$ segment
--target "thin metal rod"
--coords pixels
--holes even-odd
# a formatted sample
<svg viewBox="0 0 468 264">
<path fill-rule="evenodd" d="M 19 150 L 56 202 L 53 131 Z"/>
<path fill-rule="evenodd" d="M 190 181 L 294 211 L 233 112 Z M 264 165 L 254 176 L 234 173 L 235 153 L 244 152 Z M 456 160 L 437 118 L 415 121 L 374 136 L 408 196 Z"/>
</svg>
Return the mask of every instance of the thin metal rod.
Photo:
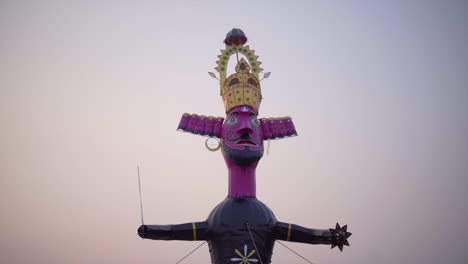
<svg viewBox="0 0 468 264">
<path fill-rule="evenodd" d="M 196 251 L 198 249 L 207 242 L 205 240 L 203 243 L 196 247 L 196 248 L 186 255 L 175 264 L 177 264 L 181 262 L 186 258 Z"/>
<path fill-rule="evenodd" d="M 142 225 L 144 225 L 143 209 L 142 202 L 142 197 L 141 184 L 140 173 L 139 166 L 137 166 L 138 181 L 139 189 L 140 206 L 141 218 Z"/>
<path fill-rule="evenodd" d="M 260 263 L 263 264 L 260 254 L 253 238 L 253 236 L 250 229 L 248 222 L 246 222 L 246 225 L 248 229 L 251 239 L 256 250 L 257 254 L 259 258 Z"/>
<path fill-rule="evenodd" d="M 298 253 L 293 250 L 281 242 L 277 240 L 276 242 L 277 242 L 283 246 L 288 249 L 295 254 L 309 263 L 313 264 L 315 264 L 304 257 L 302 256 Z"/>
</svg>

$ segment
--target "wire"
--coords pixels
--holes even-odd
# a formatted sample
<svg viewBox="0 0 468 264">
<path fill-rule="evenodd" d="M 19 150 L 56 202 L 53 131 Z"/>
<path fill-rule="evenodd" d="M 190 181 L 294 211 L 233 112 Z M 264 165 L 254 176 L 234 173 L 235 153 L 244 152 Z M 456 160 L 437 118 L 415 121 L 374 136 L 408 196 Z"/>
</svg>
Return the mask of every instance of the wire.
<svg viewBox="0 0 468 264">
<path fill-rule="evenodd" d="M 140 206 L 141 216 L 141 220 L 143 226 L 144 224 L 143 210 L 142 201 L 141 186 L 140 173 L 139 166 L 137 166 L 138 181 L 139 189 Z"/>
<path fill-rule="evenodd" d="M 248 222 L 246 222 L 246 225 L 248 229 L 251 239 L 255 248 L 261 264 L 263 264 L 260 254 L 253 238 L 253 236 L 250 229 Z"/>
<path fill-rule="evenodd" d="M 175 264 L 177 264 L 181 262 L 186 258 L 196 251 L 198 249 L 207 242 L 205 240 L 203 243 L 196 247 L 196 248 L 186 255 Z"/>
<path fill-rule="evenodd" d="M 303 259 L 309 263 L 313 264 L 315 264 L 304 257 L 302 256 L 298 253 L 293 250 L 281 242 L 277 240 L 276 242 L 277 242 L 283 246 L 288 249 L 295 254 Z"/>
</svg>

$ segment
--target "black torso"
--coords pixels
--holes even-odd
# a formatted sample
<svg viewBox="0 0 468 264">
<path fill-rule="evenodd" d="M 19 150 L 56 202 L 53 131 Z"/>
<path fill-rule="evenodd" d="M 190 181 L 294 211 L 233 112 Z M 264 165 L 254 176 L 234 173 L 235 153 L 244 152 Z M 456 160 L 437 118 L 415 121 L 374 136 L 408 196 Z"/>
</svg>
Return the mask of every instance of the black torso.
<svg viewBox="0 0 468 264">
<path fill-rule="evenodd" d="M 257 259 L 261 258 L 261 262 L 265 264 L 270 263 L 275 239 L 273 231 L 277 221 L 273 213 L 265 204 L 253 197 L 228 197 L 215 207 L 210 214 L 207 220 L 208 228 L 209 245 L 213 264 L 260 263 Z M 244 257 L 248 260 L 256 260 L 258 261 L 241 262 Z"/>
</svg>

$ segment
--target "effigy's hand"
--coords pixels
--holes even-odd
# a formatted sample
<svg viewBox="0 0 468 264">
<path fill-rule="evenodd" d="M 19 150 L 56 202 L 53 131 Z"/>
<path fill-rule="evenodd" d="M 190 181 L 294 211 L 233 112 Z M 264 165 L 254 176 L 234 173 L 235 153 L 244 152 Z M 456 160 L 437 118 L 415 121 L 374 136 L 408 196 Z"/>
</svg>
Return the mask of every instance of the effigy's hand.
<svg viewBox="0 0 468 264">
<path fill-rule="evenodd" d="M 347 242 L 347 238 L 351 236 L 353 234 L 349 232 L 347 232 L 347 224 L 342 227 L 337 223 L 335 229 L 330 228 L 331 236 L 331 242 L 332 240 L 331 248 L 335 248 L 337 245 L 341 252 L 343 249 L 344 245 L 349 246 L 350 246 L 348 240 Z"/>
<path fill-rule="evenodd" d="M 147 238 L 148 234 L 148 227 L 145 225 L 141 225 L 138 229 L 137 231 L 139 236 L 142 238 Z"/>
</svg>

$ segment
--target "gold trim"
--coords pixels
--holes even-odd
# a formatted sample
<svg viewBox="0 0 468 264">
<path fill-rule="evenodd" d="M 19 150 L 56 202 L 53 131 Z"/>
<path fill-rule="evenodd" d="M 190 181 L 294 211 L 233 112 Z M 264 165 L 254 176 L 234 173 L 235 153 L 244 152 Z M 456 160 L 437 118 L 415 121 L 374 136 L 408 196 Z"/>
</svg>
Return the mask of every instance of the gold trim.
<svg viewBox="0 0 468 264">
<path fill-rule="evenodd" d="M 291 230 L 292 226 L 290 223 L 288 227 L 287 241 L 290 241 L 291 235 Z"/>
<path fill-rule="evenodd" d="M 224 49 L 220 50 L 221 54 L 217 56 L 219 60 L 215 62 L 219 65 L 214 69 L 219 72 L 220 88 L 220 96 L 222 94 L 224 83 L 227 77 L 227 68 L 229 60 L 231 56 L 237 53 L 241 53 L 247 58 L 248 62 L 252 69 L 252 73 L 256 76 L 257 80 L 259 80 L 259 73 L 263 71 L 263 68 L 259 67 L 262 62 L 258 61 L 259 56 L 255 55 L 255 50 L 251 50 L 249 46 L 239 46 L 235 47 L 231 46 L 228 46 Z M 254 62 L 256 66 L 251 66 Z"/>
<path fill-rule="evenodd" d="M 288 119 L 292 120 L 292 118 L 288 116 L 284 117 L 279 117 L 263 118 L 259 119 L 262 121 L 277 121 L 277 120 L 281 121 L 288 120 Z"/>
<path fill-rule="evenodd" d="M 197 239 L 196 224 L 194 223 L 192 223 L 193 233 L 193 237 L 194 239 L 192 240 L 196 241 Z"/>
</svg>

